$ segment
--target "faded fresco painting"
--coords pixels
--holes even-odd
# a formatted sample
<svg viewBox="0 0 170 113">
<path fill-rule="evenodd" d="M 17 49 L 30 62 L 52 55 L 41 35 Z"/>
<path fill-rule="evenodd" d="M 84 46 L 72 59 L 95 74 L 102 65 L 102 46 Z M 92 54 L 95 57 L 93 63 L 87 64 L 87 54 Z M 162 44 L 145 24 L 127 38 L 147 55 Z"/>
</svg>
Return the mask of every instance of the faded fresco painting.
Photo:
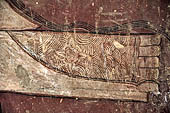
<svg viewBox="0 0 170 113">
<path fill-rule="evenodd" d="M 87 4 L 77 2 L 70 0 L 52 1 L 54 2 L 45 4 L 43 1 L 44 8 L 49 7 L 46 9 L 38 10 L 38 4 L 42 5 L 40 1 L 31 2 L 35 4 L 31 4 L 25 0 L 1 0 L 0 5 L 0 50 L 2 54 L 0 54 L 0 90 L 11 90 L 16 92 L 35 93 L 73 97 L 84 98 L 95 98 L 116 99 L 125 100 L 148 101 L 148 92 L 159 92 L 158 86 L 159 84 L 158 80 L 160 72 L 160 59 L 161 49 L 160 45 L 162 37 L 170 39 L 167 33 L 158 28 L 156 24 L 152 24 L 156 21 L 146 20 L 145 17 L 136 16 L 134 20 L 126 15 L 128 12 L 121 10 L 115 10 L 114 8 L 102 6 L 102 4 L 114 4 L 114 2 L 91 1 Z M 155 14 L 159 15 L 159 11 Z M 51 4 L 55 2 L 57 4 Z M 82 7 L 82 10 L 78 10 Z M 133 9 L 128 11 L 133 11 Z"/>
</svg>

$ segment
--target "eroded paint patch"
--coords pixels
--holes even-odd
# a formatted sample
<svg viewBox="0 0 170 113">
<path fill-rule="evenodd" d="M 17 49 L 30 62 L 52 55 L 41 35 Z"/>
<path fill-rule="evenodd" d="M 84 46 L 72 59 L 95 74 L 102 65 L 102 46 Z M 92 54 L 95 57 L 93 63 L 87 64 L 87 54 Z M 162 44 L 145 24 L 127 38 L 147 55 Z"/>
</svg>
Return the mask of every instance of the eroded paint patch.
<svg viewBox="0 0 170 113">
<path fill-rule="evenodd" d="M 26 69 L 21 65 L 18 65 L 15 71 L 17 77 L 21 80 L 20 83 L 23 87 L 25 87 L 29 86 L 30 82 L 30 78 L 28 73 Z"/>
</svg>

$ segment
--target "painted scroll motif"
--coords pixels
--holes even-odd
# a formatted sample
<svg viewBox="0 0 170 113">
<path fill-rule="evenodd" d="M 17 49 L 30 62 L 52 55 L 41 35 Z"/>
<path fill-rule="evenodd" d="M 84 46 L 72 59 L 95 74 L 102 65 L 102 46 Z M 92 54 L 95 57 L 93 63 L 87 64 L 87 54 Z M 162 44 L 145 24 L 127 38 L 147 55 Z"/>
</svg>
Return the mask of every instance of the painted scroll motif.
<svg viewBox="0 0 170 113">
<path fill-rule="evenodd" d="M 30 55 L 35 54 L 36 56 L 36 60 L 40 62 L 46 66 L 46 67 L 51 68 L 56 71 L 60 71 L 69 76 L 72 77 L 84 78 L 89 79 L 102 81 L 121 82 L 125 82 L 138 83 L 149 80 L 156 80 L 155 74 L 158 74 L 159 61 L 157 57 L 159 54 L 160 49 L 159 48 L 159 41 L 157 42 L 158 46 L 153 46 L 145 47 L 144 37 L 138 36 L 118 36 L 100 35 L 92 34 L 70 33 L 67 32 L 63 33 L 39 32 L 27 32 L 17 33 L 17 32 L 11 34 L 18 43 L 23 45 L 24 50 Z M 154 38 L 156 38 L 152 36 L 145 36 L 148 42 Z M 146 69 L 149 76 L 144 76 L 140 73 L 146 72 Z M 147 56 L 156 56 L 151 58 Z M 159 38 L 159 36 L 156 37 Z"/>
</svg>

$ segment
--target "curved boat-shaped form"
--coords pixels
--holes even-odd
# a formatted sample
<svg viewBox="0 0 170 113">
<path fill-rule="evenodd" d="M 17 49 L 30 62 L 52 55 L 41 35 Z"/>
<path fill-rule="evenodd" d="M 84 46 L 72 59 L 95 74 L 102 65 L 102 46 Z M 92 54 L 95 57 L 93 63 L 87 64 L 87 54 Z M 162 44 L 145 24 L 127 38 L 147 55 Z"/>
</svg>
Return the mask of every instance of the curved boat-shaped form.
<svg viewBox="0 0 170 113">
<path fill-rule="evenodd" d="M 15 40 L 20 47 L 32 57 L 36 60 L 41 63 L 45 66 L 55 71 L 59 71 L 71 77 L 84 78 L 94 80 L 104 81 L 119 82 L 131 83 L 138 84 L 144 81 L 156 80 L 156 78 L 141 75 L 141 71 L 140 68 L 149 66 L 151 64 L 143 64 L 143 60 L 139 57 L 141 53 L 140 46 L 143 42 L 141 40 L 142 38 L 135 36 L 132 37 L 128 36 L 120 36 L 102 35 L 90 34 L 86 33 L 84 34 L 78 33 L 60 32 L 62 33 L 54 32 L 30 32 L 26 31 L 24 32 L 8 32 L 11 37 Z M 160 50 L 154 49 L 148 50 L 148 54 L 160 55 L 156 52 Z M 153 66 L 157 66 L 157 59 L 151 59 Z M 153 74 L 157 73 L 157 69 L 153 70 L 148 71 Z M 149 37 L 145 37 L 149 39 Z M 151 66 L 152 68 L 152 63 Z"/>
<path fill-rule="evenodd" d="M 5 16 L 0 19 L 2 24 L 1 29 L 2 44 L 1 51 L 6 54 L 1 55 L 5 62 L 9 62 L 9 64 L 3 69 L 8 71 L 1 71 L 2 75 L 4 74 L 2 81 L 5 90 L 14 90 L 17 92 L 27 91 L 33 93 L 39 93 L 75 97 L 98 98 L 134 100 L 143 101 L 147 101 L 147 96 L 148 92 L 158 92 L 159 63 L 160 47 L 160 40 L 164 34 L 168 39 L 168 35 L 163 30 L 155 29 L 147 19 L 143 20 L 132 21 L 129 18 L 127 23 L 122 22 L 114 23 L 115 21 L 106 20 L 115 14 L 117 15 L 124 14 L 119 12 L 120 10 L 115 11 L 111 8 L 104 8 L 103 13 L 101 6 L 110 6 L 102 4 L 98 7 L 96 2 L 92 4 L 97 9 L 99 8 L 101 12 L 86 12 L 87 8 L 92 6 L 83 7 L 81 11 L 75 8 L 83 5 L 79 3 L 75 6 L 75 1 L 72 0 L 75 13 L 67 13 L 73 9 L 62 5 L 58 7 L 54 5 L 50 8 L 56 11 L 52 12 L 48 9 L 50 13 L 46 14 L 47 7 L 52 1 L 42 8 L 42 13 L 37 11 L 40 11 L 38 7 L 34 7 L 35 4 L 27 5 L 30 3 L 34 3 L 34 1 L 16 0 L 4 0 L 0 5 L 4 7 L 1 10 Z M 49 15 L 52 13 L 56 21 L 52 21 Z M 46 0 L 38 1 L 38 4 L 47 2 Z M 9 79 L 10 85 L 5 80 Z M 68 8 L 68 10 L 62 10 L 62 8 Z M 69 15 L 75 18 L 70 19 Z M 85 12 L 83 17 L 81 12 Z M 59 14 L 55 18 L 55 14 Z M 88 1 L 93 3 L 93 0 Z M 61 15 L 61 10 L 64 12 Z M 59 18 L 64 16 L 66 18 Z M 64 0 L 58 0 L 62 2 Z M 2 63 L 2 67 L 5 63 Z M 8 5 L 5 1 L 9 3 Z M 12 9 L 16 11 L 15 13 Z"/>
<path fill-rule="evenodd" d="M 8 31 L 8 33 L 17 44 L 26 52 L 32 57 L 39 62 L 45 66 L 53 70 L 61 72 L 71 77 L 85 78 L 87 79 L 104 81 L 121 82 L 139 84 L 144 81 L 153 81 L 158 78 L 151 77 L 158 73 L 159 61 L 157 57 L 159 54 L 159 44 L 155 47 L 149 47 L 149 49 L 146 48 L 148 52 L 145 52 L 145 48 L 142 47 L 145 42 L 145 36 L 140 36 L 139 32 L 138 36 L 131 36 L 131 31 L 136 32 L 135 30 L 140 28 L 150 30 L 146 32 L 151 34 L 149 35 L 153 35 L 156 33 L 162 33 L 163 35 L 167 35 L 163 32 L 155 29 L 149 22 L 142 20 L 137 21 L 133 21 L 130 23 L 126 23 L 121 25 L 116 23 L 112 26 L 107 27 L 107 26 L 102 27 L 97 24 L 82 21 L 76 21 L 72 23 L 60 24 L 55 23 L 48 20 L 39 15 L 35 12 L 25 6 L 23 2 L 19 0 L 7 0 L 10 5 L 23 16 L 29 20 L 41 26 L 36 29 L 28 30 L 22 30 L 22 32 L 18 32 Z M 152 36 L 146 36 L 148 41 L 153 40 Z M 98 16 L 106 15 L 107 14 L 99 12 Z M 120 34 L 124 33 L 125 36 L 119 35 L 115 36 L 114 33 Z M 45 30 L 49 30 L 49 32 L 40 30 L 45 27 Z M 154 57 L 148 60 L 148 56 Z M 100 20 L 96 20 L 93 18 L 96 22 L 100 22 Z M 91 14 L 92 16 L 94 12 Z M 67 17 L 68 15 L 64 16 Z"/>
</svg>

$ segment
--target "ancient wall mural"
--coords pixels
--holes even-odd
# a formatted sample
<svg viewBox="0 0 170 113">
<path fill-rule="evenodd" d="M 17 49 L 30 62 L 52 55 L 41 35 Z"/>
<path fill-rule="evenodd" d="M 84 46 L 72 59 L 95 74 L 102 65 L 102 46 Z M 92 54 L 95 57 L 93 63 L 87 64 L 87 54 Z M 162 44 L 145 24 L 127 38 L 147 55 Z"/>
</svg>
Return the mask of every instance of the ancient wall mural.
<svg viewBox="0 0 170 113">
<path fill-rule="evenodd" d="M 155 26 L 152 21 L 140 19 L 132 20 L 130 18 L 120 19 L 109 19 L 124 15 L 125 12 L 119 12 L 116 10 L 109 12 L 97 2 L 88 3 L 91 5 L 88 13 L 86 8 L 82 10 L 77 10 L 77 7 L 82 7 L 83 4 L 77 5 L 69 5 L 77 2 L 61 1 L 49 7 L 49 13 L 45 12 L 40 14 L 36 8 L 36 5 L 42 2 L 36 1 L 32 8 L 28 1 L 12 0 L 4 0 L 0 2 L 0 53 L 0 90 L 11 90 L 17 92 L 36 93 L 83 98 L 100 98 L 115 99 L 128 100 L 147 101 L 148 92 L 158 92 L 160 61 L 161 48 L 160 47 L 161 39 L 166 38 L 170 39 L 166 32 L 156 25 L 162 22 L 159 21 Z M 47 15 L 53 14 L 49 18 L 44 15 L 46 13 Z M 51 5 L 47 3 L 46 5 Z M 77 14 L 82 14 L 81 16 Z"/>
<path fill-rule="evenodd" d="M 9 32 L 9 34 L 28 54 L 47 67 L 56 71 L 59 71 L 71 77 L 85 78 L 91 80 L 107 81 L 116 82 L 123 82 L 127 83 L 129 82 L 139 84 L 144 81 L 151 81 L 155 82 L 158 77 L 159 60 L 158 57 L 160 53 L 159 42 L 160 44 L 160 36 L 137 36 L 139 37 L 133 36 L 115 36 L 101 35 L 89 34 L 71 33 L 65 32 L 67 33 L 33 32 L 17 32 L 13 33 Z M 151 45 L 147 44 L 143 41 L 147 38 L 147 43 L 151 43 Z M 157 39 L 154 43 L 153 39 L 153 38 L 157 38 Z M 157 45 L 152 46 L 153 43 Z"/>
</svg>

